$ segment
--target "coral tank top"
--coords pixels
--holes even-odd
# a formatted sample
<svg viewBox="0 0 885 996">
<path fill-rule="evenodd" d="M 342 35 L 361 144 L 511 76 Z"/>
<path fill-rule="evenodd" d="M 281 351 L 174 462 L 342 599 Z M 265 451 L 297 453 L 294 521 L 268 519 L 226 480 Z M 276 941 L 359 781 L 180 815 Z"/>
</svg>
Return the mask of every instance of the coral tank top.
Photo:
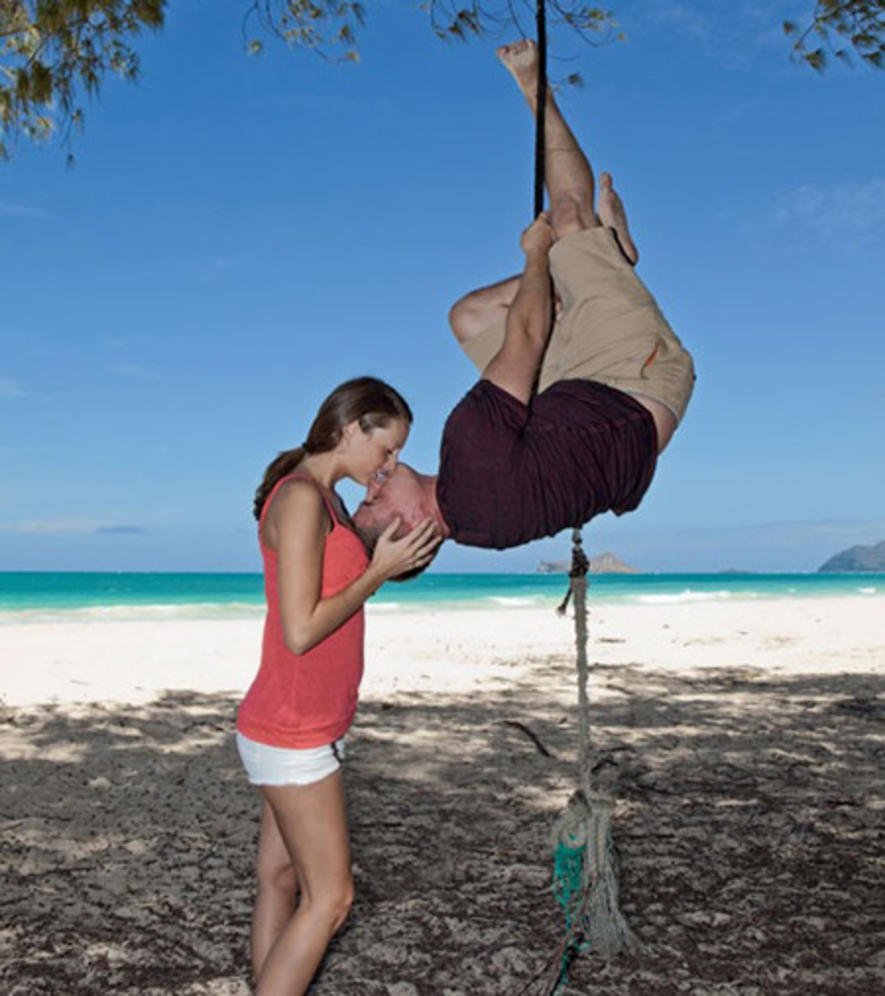
<svg viewBox="0 0 885 996">
<path fill-rule="evenodd" d="M 339 521 L 325 490 L 306 474 L 293 473 L 279 480 L 264 505 L 259 523 L 259 543 L 264 564 L 265 592 L 267 604 L 260 668 L 238 711 L 237 728 L 243 735 L 258 742 L 277 747 L 305 749 L 332 743 L 346 732 L 353 720 L 364 663 L 364 612 L 362 607 L 319 643 L 302 654 L 295 654 L 286 645 L 283 633 L 279 597 L 277 552 L 262 542 L 260 528 L 281 484 L 294 479 L 307 480 L 317 487 L 332 521 L 332 528 L 326 537 L 323 556 L 321 598 L 331 597 L 348 586 L 367 569 L 368 557 L 360 537 Z"/>
</svg>

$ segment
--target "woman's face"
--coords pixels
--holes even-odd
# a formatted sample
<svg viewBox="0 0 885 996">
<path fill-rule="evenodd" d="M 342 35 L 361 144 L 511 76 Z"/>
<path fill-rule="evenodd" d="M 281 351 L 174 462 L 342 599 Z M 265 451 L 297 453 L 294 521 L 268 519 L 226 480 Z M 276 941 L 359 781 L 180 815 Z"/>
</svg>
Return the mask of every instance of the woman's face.
<svg viewBox="0 0 885 996">
<path fill-rule="evenodd" d="M 390 474 L 396 465 L 399 454 L 407 441 L 410 425 L 403 419 L 393 418 L 384 426 L 375 428 L 365 432 L 356 420 L 346 426 L 342 438 L 342 456 L 345 463 L 346 475 L 366 487 L 373 479 L 379 480 Z"/>
</svg>

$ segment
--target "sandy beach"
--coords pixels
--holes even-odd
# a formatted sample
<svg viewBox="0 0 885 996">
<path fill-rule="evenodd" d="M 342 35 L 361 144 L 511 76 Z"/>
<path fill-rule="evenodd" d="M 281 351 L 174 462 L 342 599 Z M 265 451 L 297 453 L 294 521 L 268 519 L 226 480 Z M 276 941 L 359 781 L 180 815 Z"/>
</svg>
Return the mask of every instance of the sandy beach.
<svg viewBox="0 0 885 996">
<path fill-rule="evenodd" d="M 571 968 L 569 993 L 873 994 L 885 988 L 880 781 L 885 598 L 860 596 L 592 606 L 590 615 L 594 744 L 605 776 L 599 785 L 616 800 L 614 834 L 620 857 L 622 907 L 642 946 L 639 953 L 607 965 L 588 953 Z M 248 993 L 248 926 L 258 799 L 240 772 L 231 737 L 234 709 L 256 668 L 262 621 L 256 619 L 17 622 L 0 626 L 0 670 L 4 892 L 0 948 L 0 979 L 9 994 Z M 575 681 L 571 623 L 545 608 L 371 610 L 362 706 L 350 738 L 347 770 L 357 888 L 357 902 L 312 991 L 325 996 L 537 993 L 562 934 L 561 916 L 550 891 L 550 827 L 575 786 Z"/>
</svg>

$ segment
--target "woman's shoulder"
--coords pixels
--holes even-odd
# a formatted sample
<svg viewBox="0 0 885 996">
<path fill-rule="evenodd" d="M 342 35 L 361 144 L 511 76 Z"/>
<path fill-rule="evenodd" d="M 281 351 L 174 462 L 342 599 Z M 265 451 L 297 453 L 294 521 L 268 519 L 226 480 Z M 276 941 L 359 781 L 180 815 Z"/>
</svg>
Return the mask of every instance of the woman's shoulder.
<svg viewBox="0 0 885 996">
<path fill-rule="evenodd" d="M 334 524 L 318 485 L 302 476 L 281 482 L 269 501 L 259 529 L 261 543 L 276 550 L 283 536 L 327 536 Z"/>
<path fill-rule="evenodd" d="M 274 497 L 280 507 L 293 507 L 304 510 L 315 509 L 327 509 L 328 501 L 318 483 L 305 475 L 293 475 L 282 481 Z"/>
</svg>

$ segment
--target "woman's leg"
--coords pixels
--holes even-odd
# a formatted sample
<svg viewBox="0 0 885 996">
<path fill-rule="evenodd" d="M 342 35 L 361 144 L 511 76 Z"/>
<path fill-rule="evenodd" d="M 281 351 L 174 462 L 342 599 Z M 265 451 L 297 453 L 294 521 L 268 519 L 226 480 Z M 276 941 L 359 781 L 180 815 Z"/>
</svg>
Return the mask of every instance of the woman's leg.
<svg viewBox="0 0 885 996">
<path fill-rule="evenodd" d="M 277 826 L 296 873 L 300 891 L 300 901 L 264 961 L 257 985 L 258 996 L 301 996 L 307 989 L 322 959 L 330 940 L 346 919 L 353 897 L 346 809 L 341 770 L 311 785 L 263 786 L 262 791 L 273 812 Z"/>
<path fill-rule="evenodd" d="M 295 912 L 298 883 L 294 865 L 279 830 L 270 804 L 264 798 L 262 807 L 257 862 L 257 893 L 253 915 L 251 937 L 251 952 L 254 977 L 258 978 L 268 953 Z"/>
</svg>

